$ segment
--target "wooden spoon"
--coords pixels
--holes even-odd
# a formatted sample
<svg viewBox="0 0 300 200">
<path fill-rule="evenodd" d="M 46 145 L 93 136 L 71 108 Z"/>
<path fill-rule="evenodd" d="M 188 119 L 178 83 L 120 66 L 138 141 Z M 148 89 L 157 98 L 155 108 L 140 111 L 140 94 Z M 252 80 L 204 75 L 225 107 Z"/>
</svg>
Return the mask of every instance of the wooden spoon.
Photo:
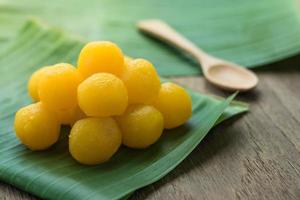
<svg viewBox="0 0 300 200">
<path fill-rule="evenodd" d="M 143 20 L 138 23 L 139 30 L 143 32 L 159 39 L 182 50 L 191 55 L 196 59 L 201 66 L 204 73 L 205 78 L 211 83 L 220 88 L 231 91 L 246 91 L 251 89 L 255 87 L 258 83 L 258 79 L 256 75 L 251 71 L 241 66 L 212 56 L 202 50 L 195 45 L 190 41 L 178 33 L 168 25 L 162 21 L 158 20 Z"/>
</svg>

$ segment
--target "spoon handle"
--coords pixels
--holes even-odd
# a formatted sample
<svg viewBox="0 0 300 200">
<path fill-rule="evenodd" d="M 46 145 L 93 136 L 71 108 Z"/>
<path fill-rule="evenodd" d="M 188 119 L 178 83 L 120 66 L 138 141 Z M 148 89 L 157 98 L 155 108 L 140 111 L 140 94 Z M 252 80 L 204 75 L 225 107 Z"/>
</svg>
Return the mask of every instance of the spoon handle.
<svg viewBox="0 0 300 200">
<path fill-rule="evenodd" d="M 163 41 L 182 50 L 196 58 L 199 62 L 204 58 L 209 56 L 206 53 L 198 47 L 196 46 L 189 40 L 177 32 L 167 24 L 160 20 L 144 20 L 139 22 L 137 26 L 138 26 L 139 30 Z"/>
</svg>

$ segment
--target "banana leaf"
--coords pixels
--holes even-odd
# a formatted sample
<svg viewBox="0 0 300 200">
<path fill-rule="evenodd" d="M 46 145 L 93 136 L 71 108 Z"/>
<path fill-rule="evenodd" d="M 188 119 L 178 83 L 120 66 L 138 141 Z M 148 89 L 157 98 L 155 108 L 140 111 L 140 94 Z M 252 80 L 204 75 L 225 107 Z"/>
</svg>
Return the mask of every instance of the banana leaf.
<svg viewBox="0 0 300 200">
<path fill-rule="evenodd" d="M 248 110 L 247 105 L 240 102 L 232 102 L 234 95 L 225 100 L 197 93 L 189 90 L 193 104 L 193 116 L 185 125 L 172 130 L 164 131 L 162 138 L 155 144 L 146 150 L 134 150 L 122 147 L 114 157 L 107 163 L 96 166 L 83 166 L 74 161 L 69 154 L 67 141 L 69 128 L 63 126 L 60 141 L 47 151 L 33 152 L 24 147 L 15 136 L 13 128 L 14 115 L 17 109 L 31 102 L 26 89 L 26 82 L 33 71 L 42 66 L 59 62 L 75 62 L 78 53 L 83 44 L 81 40 L 68 34 L 35 21 L 30 21 L 22 28 L 17 36 L 4 45 L 0 46 L 0 154 L 0 180 L 8 183 L 45 199 L 65 200 L 86 199 L 104 199 L 108 200 L 126 198 L 137 189 L 157 181 L 178 165 L 200 142 L 213 126 L 228 118 Z"/>
<path fill-rule="evenodd" d="M 107 39 L 117 42 L 130 56 L 147 58 L 154 62 L 160 74 L 165 76 L 186 75 L 193 75 L 200 74 L 201 70 L 192 59 L 161 43 L 146 37 L 136 31 L 135 24 L 138 20 L 150 18 L 160 18 L 169 23 L 188 38 L 213 55 L 236 62 L 247 67 L 254 67 L 293 55 L 300 52 L 300 8 L 298 0 L 237 0 L 233 1 L 225 0 L 163 0 L 138 0 L 129 0 L 125 2 L 121 0 L 91 0 L 87 1 L 77 0 L 66 0 L 62 1 L 56 0 L 47 1 L 35 0 L 0 0 L 0 42 L 14 35 L 16 31 L 28 16 L 33 15 L 38 16 L 52 24 L 60 26 L 71 32 L 78 33 L 88 39 Z"/>
</svg>

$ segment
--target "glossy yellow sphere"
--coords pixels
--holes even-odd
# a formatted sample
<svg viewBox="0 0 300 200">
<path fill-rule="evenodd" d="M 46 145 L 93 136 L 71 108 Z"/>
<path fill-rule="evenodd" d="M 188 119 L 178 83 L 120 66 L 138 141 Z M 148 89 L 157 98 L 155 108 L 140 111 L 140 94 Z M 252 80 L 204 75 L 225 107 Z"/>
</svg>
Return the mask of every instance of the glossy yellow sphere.
<svg viewBox="0 0 300 200">
<path fill-rule="evenodd" d="M 54 114 L 46 108 L 46 106 L 39 102 L 38 103 L 32 104 L 22 108 L 16 113 L 15 118 L 14 125 L 15 131 L 17 136 L 23 144 L 32 150 L 42 150 L 46 149 L 52 145 L 58 140 L 60 132 L 60 126 Z"/>
<path fill-rule="evenodd" d="M 114 119 L 110 118 L 88 118 L 77 121 L 72 128 L 69 137 L 69 150 L 74 159 L 83 164 L 89 165 L 93 165 L 97 164 L 102 163 L 110 159 L 117 151 L 121 144 L 121 133 Z"/>
<path fill-rule="evenodd" d="M 100 117 L 104 117 L 116 115 L 121 115 L 125 110 L 127 106 L 128 102 L 128 97 L 127 90 L 123 82 L 119 78 L 112 74 L 106 73 L 98 73 L 91 76 L 81 83 L 78 88 L 78 102 L 80 107 L 84 112 L 87 116 Z"/>
<path fill-rule="evenodd" d="M 38 88 L 40 80 L 41 80 L 47 71 L 47 70 L 51 69 L 51 66 L 48 66 L 41 68 L 34 72 L 31 76 L 28 83 L 28 90 L 29 94 L 34 101 L 38 101 L 40 100 L 38 92 Z"/>
<path fill-rule="evenodd" d="M 145 148 L 151 145 L 157 141 L 160 137 L 163 131 L 163 117 L 161 113 L 157 109 L 152 106 L 146 105 L 130 105 L 122 116 L 116 117 L 117 121 L 122 133 L 122 143 L 126 146 L 133 148 Z"/>
<path fill-rule="evenodd" d="M 192 114 L 192 104 L 191 99 L 189 95 L 185 90 L 185 89 L 181 87 L 176 84 L 169 82 L 161 84 L 161 88 L 159 94 L 153 105 L 161 112 L 164 118 L 164 128 L 169 129 L 177 127 L 183 124 L 189 119 Z"/>
<path fill-rule="evenodd" d="M 78 69 L 82 75 L 86 78 L 90 76 L 95 73 L 104 72 L 111 73 L 117 76 L 121 76 L 124 70 L 124 57 L 122 52 L 120 48 L 115 44 L 111 42 L 107 41 L 94 41 L 96 42 L 91 42 L 85 45 L 81 51 L 78 60 Z"/>
<path fill-rule="evenodd" d="M 148 103 L 155 98 L 158 94 L 160 87 L 160 80 L 158 75 L 154 67 L 149 61 L 142 59 L 136 59 L 129 62 L 124 74 L 122 78 L 126 86 L 128 91 L 129 101 L 130 104 L 147 103 Z"/>
<path fill-rule="evenodd" d="M 81 119 L 86 118 L 86 116 L 83 112 L 79 107 L 80 106 L 76 106 L 76 107 L 70 109 L 58 110 L 54 110 L 54 114 L 55 113 L 59 123 L 63 125 L 68 125 L 72 126 L 75 122 Z"/>
<path fill-rule="evenodd" d="M 51 70 L 47 70 L 46 74 L 44 76 L 40 81 L 38 90 L 40 99 L 47 106 L 52 109 L 58 110 L 69 109 L 73 108 L 77 106 L 77 88 L 82 79 L 81 75 L 78 72 L 72 65 L 64 63 L 60 63 L 55 65 L 51 67 Z"/>
</svg>

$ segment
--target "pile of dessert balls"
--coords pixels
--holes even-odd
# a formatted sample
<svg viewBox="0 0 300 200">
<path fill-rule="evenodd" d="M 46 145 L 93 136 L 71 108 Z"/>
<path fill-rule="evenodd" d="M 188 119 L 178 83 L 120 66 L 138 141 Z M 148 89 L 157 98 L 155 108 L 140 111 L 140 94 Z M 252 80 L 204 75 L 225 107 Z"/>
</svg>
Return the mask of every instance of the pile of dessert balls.
<svg viewBox="0 0 300 200">
<path fill-rule="evenodd" d="M 56 143 L 59 137 L 61 125 L 68 125 L 72 127 L 69 136 L 69 150 L 73 158 L 83 164 L 92 165 L 108 161 L 117 151 L 121 144 L 131 148 L 141 149 L 149 147 L 159 139 L 164 129 L 172 129 L 185 123 L 192 114 L 191 98 L 185 89 L 171 82 L 161 83 L 155 68 L 150 62 L 144 59 L 134 59 L 124 56 L 120 48 L 114 43 L 107 41 L 97 41 L 89 43 L 81 50 L 76 68 L 70 64 L 61 63 L 41 68 L 31 75 L 28 85 L 29 94 L 36 103 L 23 107 L 16 113 L 14 124 L 16 134 L 22 143 L 32 150 L 44 150 Z"/>
</svg>

